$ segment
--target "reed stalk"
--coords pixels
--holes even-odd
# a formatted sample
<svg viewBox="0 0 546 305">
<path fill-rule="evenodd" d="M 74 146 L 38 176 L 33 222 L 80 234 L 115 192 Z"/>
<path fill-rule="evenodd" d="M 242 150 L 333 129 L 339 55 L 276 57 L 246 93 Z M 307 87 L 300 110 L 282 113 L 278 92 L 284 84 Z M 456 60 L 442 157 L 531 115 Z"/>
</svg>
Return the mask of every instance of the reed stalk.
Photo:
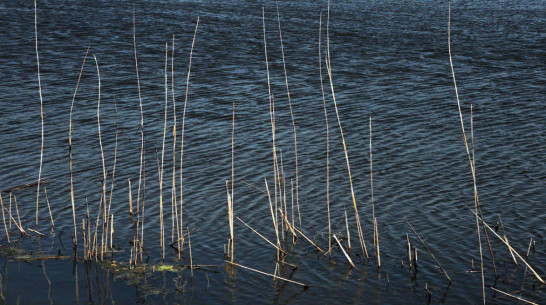
<svg viewBox="0 0 546 305">
<path fill-rule="evenodd" d="M 22 223 L 20 217 L 17 201 L 16 197 L 17 196 L 13 195 L 15 207 L 16 209 L 17 218 L 20 230 L 20 232 L 23 227 L 22 228 Z M 22 233 L 24 231 L 23 229 Z"/>
<path fill-rule="evenodd" d="M 185 122 L 187 105 L 189 90 L 189 82 L 191 71 L 191 67 L 196 36 L 199 24 L 199 16 L 196 22 L 189 58 L 188 71 L 186 79 L 186 86 L 184 104 L 183 108 L 182 123 L 180 151 L 180 220 L 181 236 L 183 236 L 182 232 L 183 224 L 183 164 L 184 144 Z M 183 246 L 183 239 L 182 244 Z"/>
<path fill-rule="evenodd" d="M 478 238 L 480 258 L 480 266 L 482 285 L 482 291 L 483 301 L 484 305 L 486 304 L 485 285 L 483 255 L 481 237 L 479 222 L 478 218 L 476 216 L 476 225 Z M 475 161 L 475 152 L 474 139 L 473 116 L 473 106 L 472 103 L 470 108 L 471 140 L 472 165 L 474 169 L 476 168 Z M 474 191 L 475 214 L 478 215 L 478 204 L 479 206 L 478 198 L 476 190 L 477 190 L 476 181 L 477 180 L 473 179 L 475 193 Z"/>
<path fill-rule="evenodd" d="M 330 206 L 330 196 L 329 161 L 330 148 L 329 139 L 329 125 L 324 88 L 322 69 L 322 50 L 321 46 L 322 34 L 322 11 L 319 18 L 319 41 L 318 45 L 319 53 L 319 72 L 323 105 L 324 114 L 325 118 L 326 134 L 326 204 L 327 208 L 328 230 L 328 248 L 331 249 L 332 248 L 331 239 L 331 229 Z"/>
<path fill-rule="evenodd" d="M 11 244 L 10 239 L 10 235 L 8 230 L 7 225 L 5 218 L 5 214 L 4 212 L 5 208 L 3 202 L 2 196 L 0 191 L 0 202 L 2 209 L 2 213 L 3 221 L 5 229 L 5 232 L 8 240 L 8 244 Z"/>
<path fill-rule="evenodd" d="M 50 204 L 47 193 L 47 189 L 45 187 L 44 189 L 46 200 L 46 202 L 48 206 L 48 209 L 49 213 L 52 226 L 53 229 L 55 227 L 54 222 L 54 221 L 51 210 L 50 205 Z"/>
<path fill-rule="evenodd" d="M 450 278 L 445 270 L 441 265 L 434 255 L 432 253 L 430 249 L 426 244 L 421 238 L 418 234 L 413 227 L 406 218 L 405 220 L 406 222 L 414 233 L 425 248 L 430 255 L 434 260 L 438 266 L 442 271 L 449 282 L 452 282 Z M 415 261 L 417 261 L 417 254 L 415 254 Z"/>
<path fill-rule="evenodd" d="M 98 89 L 97 112 L 97 122 L 99 142 L 100 149 L 101 153 L 103 174 L 102 180 L 102 192 L 103 210 L 103 224 L 101 238 L 101 260 L 103 259 L 104 245 L 104 239 L 106 216 L 107 218 L 106 211 L 106 184 L 107 178 L 105 162 L 104 153 L 102 142 L 101 130 L 100 121 L 100 112 L 101 90 L 101 83 L 99 65 L 97 59 L 95 55 L 93 55 L 95 62 L 97 71 L 98 83 Z"/>
<path fill-rule="evenodd" d="M 522 298 L 508 293 L 497 289 L 493 287 L 489 287 L 493 290 L 500 293 L 505 295 L 516 299 L 525 303 L 537 305 L 539 304 Z"/>
<path fill-rule="evenodd" d="M 229 181 L 226 180 L 227 201 L 228 203 L 228 220 L 229 224 L 230 238 L 228 241 L 228 256 L 233 263 L 234 258 L 233 255 L 234 244 L 233 246 L 234 239 L 233 218 L 233 208 L 232 195 L 230 194 L 229 185 Z"/>
<path fill-rule="evenodd" d="M 238 220 L 255 233 L 269 244 L 274 247 L 279 251 L 285 255 L 287 255 L 288 254 L 279 247 L 272 242 L 257 231 L 241 219 L 238 216 L 237 218 Z"/>
<path fill-rule="evenodd" d="M 165 71 L 164 75 L 165 89 L 165 100 L 164 117 L 163 140 L 161 158 L 160 177 L 159 181 L 160 197 L 159 199 L 160 203 L 160 247 L 162 251 L 162 260 L 165 261 L 165 234 L 163 210 L 163 183 L 164 161 L 165 146 L 167 126 L 168 104 L 168 78 L 167 74 L 168 60 L 168 42 L 165 42 Z"/>
<path fill-rule="evenodd" d="M 367 251 L 364 239 L 356 202 L 356 197 L 355 197 L 352 179 L 348 154 L 345 138 L 343 132 L 336 100 L 335 95 L 333 84 L 333 79 L 331 66 L 330 53 L 329 44 L 330 46 L 329 31 L 329 21 L 330 7 L 328 2 L 327 40 L 327 50 L 326 63 L 329 79 L 332 97 L 333 101 L 339 128 L 342 140 L 343 147 L 347 166 L 351 195 L 352 200 L 355 212 L 355 218 L 357 225 L 359 240 L 364 257 L 369 258 Z"/>
<path fill-rule="evenodd" d="M 268 180 L 264 177 L 265 184 L 268 198 L 269 202 L 270 210 L 272 219 L 277 241 L 277 247 L 281 249 L 281 245 L 278 230 L 278 225 L 277 220 L 275 217 L 275 212 L 273 209 L 273 204 L 271 199 L 271 195 L 269 189 L 267 181 Z M 277 250 L 277 255 L 279 258 L 278 252 Z"/>
<path fill-rule="evenodd" d="M 295 281 L 278 276 L 274 274 L 270 274 L 259 270 L 248 267 L 235 263 L 226 261 L 226 263 L 245 269 L 258 273 L 272 277 L 275 279 L 278 279 L 295 284 L 308 288 L 309 286 L 305 284 Z"/>
<path fill-rule="evenodd" d="M 144 156 L 145 152 L 144 145 L 144 116 L 140 80 L 139 75 L 138 60 L 136 44 L 136 33 L 135 10 L 133 3 L 133 44 L 135 64 L 137 83 L 138 94 L 140 110 L 140 121 L 141 141 L 140 158 L 139 175 L 139 179 L 137 195 L 137 210 L 140 206 L 141 194 L 141 187 L 143 183 L 143 169 L 145 165 L 145 160 Z M 142 197 L 142 229 L 141 240 L 139 244 L 139 248 L 142 249 L 143 245 L 143 232 L 144 228 L 143 224 L 144 220 L 144 194 Z M 138 221 L 137 224 L 138 227 Z M 138 236 L 138 230 L 137 233 Z M 142 260 L 142 254 L 141 257 Z"/>
<path fill-rule="evenodd" d="M 234 257 L 234 230 L 233 226 L 234 222 L 233 218 L 234 214 L 234 186 L 235 182 L 234 165 L 234 153 L 235 145 L 234 147 L 235 127 L 235 101 L 233 101 L 232 112 L 232 126 L 231 149 L 231 194 L 230 203 L 231 201 L 230 207 L 231 211 L 230 212 L 230 221 L 231 243 L 231 254 L 230 256 L 233 263 Z M 229 195 L 229 189 L 228 191 L 228 197 Z"/>
<path fill-rule="evenodd" d="M 538 274 L 527 262 L 513 247 L 512 248 L 506 239 L 505 239 L 495 232 L 495 230 L 490 227 L 482 218 L 478 216 L 482 224 L 495 236 L 504 244 L 508 247 L 509 251 L 513 252 L 529 269 L 539 281 L 540 283 L 545 284 L 546 284 L 544 281 Z"/>
<path fill-rule="evenodd" d="M 188 245 L 190 257 L 190 262 L 191 276 L 193 279 L 193 261 L 191 245 L 191 232 L 188 227 L 187 229 L 188 235 Z"/>
<path fill-rule="evenodd" d="M 333 238 L 335 239 L 342 251 L 345 256 L 349 262 L 352 267 L 355 268 L 356 268 L 352 260 L 343 247 L 339 240 L 336 236 L 337 235 L 333 234 Z"/>
<path fill-rule="evenodd" d="M 114 186 L 115 178 L 115 174 L 117 161 L 118 139 L 118 122 L 117 103 L 115 97 L 114 98 L 115 120 L 116 127 L 115 136 L 115 141 L 114 158 L 112 172 L 111 183 L 109 200 L 107 213 L 106 216 L 106 231 L 107 233 L 109 228 L 109 224 L 108 220 L 110 219 L 111 207 L 113 195 Z M 108 243 L 108 233 L 106 236 L 106 246 Z M 112 241 L 110 241 L 110 244 L 112 244 Z"/>
<path fill-rule="evenodd" d="M 174 84 L 174 65 L 175 43 L 175 35 L 173 34 L 172 42 L 171 65 L 171 91 L 173 107 L 173 160 L 172 183 L 172 195 L 171 202 L 172 200 L 173 220 L 172 229 L 174 230 L 174 221 L 176 223 L 177 240 L 180 240 L 180 236 L 181 230 L 178 218 L 177 192 L 176 187 L 176 147 L 177 133 L 176 108 Z M 178 250 L 178 259 L 181 260 L 181 254 Z M 171 235 L 174 241 L 174 231 Z M 180 243 L 178 243 L 178 249 L 180 249 Z"/>
<path fill-rule="evenodd" d="M 73 169 L 72 146 L 72 136 L 73 132 L 72 121 L 72 117 L 74 105 L 81 78 L 85 64 L 88 54 L 90 46 L 88 46 L 79 72 L 78 79 L 75 90 L 73 95 L 70 109 L 69 120 L 69 159 L 70 181 L 70 192 L 72 208 L 74 232 L 73 244 L 75 248 L 77 245 L 77 229 L 75 211 L 74 186 L 73 181 Z"/>
<path fill-rule="evenodd" d="M 38 227 L 39 198 L 40 194 L 40 187 L 42 171 L 43 162 L 44 142 L 45 137 L 44 136 L 44 121 L 43 102 L 41 82 L 40 71 L 40 65 L 38 47 L 38 41 L 37 18 L 37 2 L 38 1 L 34 0 L 34 19 L 35 41 L 35 46 L 37 66 L 37 74 L 40 103 L 41 132 L 41 139 L 40 162 L 39 169 L 37 186 L 36 209 L 36 227 Z"/>
<path fill-rule="evenodd" d="M 347 239 L 348 247 L 348 251 L 351 251 L 351 240 L 349 227 L 347 213 L 345 208 L 344 211 L 345 221 L 346 227 Z"/>
<path fill-rule="evenodd" d="M 409 236 L 406 232 L 407 243 L 408 257 L 409 269 L 411 272 L 412 268 L 412 257 L 411 244 L 409 238 Z"/>
<path fill-rule="evenodd" d="M 129 200 L 129 215 L 132 216 L 133 214 L 132 194 L 131 187 L 131 181 L 132 180 L 128 179 L 128 184 Z"/>
<path fill-rule="evenodd" d="M 22 235 L 26 235 L 26 231 L 23 229 L 21 224 L 17 222 L 9 211 L 4 207 L 3 202 L 2 203 L 3 212 L 5 209 L 7 211 L 10 218 Z M 15 196 L 13 196 L 14 198 L 15 204 L 17 211 L 17 217 L 18 215 L 17 202 Z M 8 235 L 10 234 L 8 233 L 7 233 Z M 7 230 L 6 232 L 8 232 Z"/>
<path fill-rule="evenodd" d="M 278 2 L 276 0 L 276 6 L 278 25 L 280 42 L 281 46 L 281 50 L 285 83 L 287 93 L 287 97 L 290 111 L 291 118 L 293 130 L 294 140 L 295 162 L 296 189 L 296 201 L 298 208 L 298 213 L 300 216 L 299 207 L 299 178 L 298 159 L 297 136 L 296 127 L 290 93 L 288 82 L 288 78 L 285 60 L 284 44 L 283 43 L 281 24 Z M 301 216 L 299 218 L 300 228 L 302 228 Z"/>
</svg>

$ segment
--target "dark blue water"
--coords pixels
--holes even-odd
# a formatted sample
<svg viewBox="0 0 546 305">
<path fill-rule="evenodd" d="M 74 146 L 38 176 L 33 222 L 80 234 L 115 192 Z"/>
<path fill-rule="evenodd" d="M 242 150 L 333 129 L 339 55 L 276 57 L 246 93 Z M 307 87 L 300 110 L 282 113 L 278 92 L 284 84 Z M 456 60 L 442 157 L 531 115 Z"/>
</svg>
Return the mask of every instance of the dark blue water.
<svg viewBox="0 0 546 305">
<path fill-rule="evenodd" d="M 242 269 L 233 269 L 224 265 L 223 250 L 229 236 L 225 181 L 231 179 L 231 149 L 232 107 L 235 102 L 235 214 L 273 241 L 274 237 L 267 196 L 242 181 L 264 190 L 264 177 L 273 185 L 272 143 L 262 22 L 264 6 L 269 65 L 276 110 L 276 146 L 282 152 L 290 205 L 290 180 L 295 180 L 295 159 L 292 126 L 285 85 L 275 3 L 257 1 L 104 1 L 98 2 L 38 1 L 38 36 L 45 120 L 44 179 L 56 226 L 51 236 L 24 238 L 14 246 L 54 253 L 71 254 L 72 217 L 68 157 L 68 131 L 70 104 L 87 46 L 98 59 L 101 78 L 101 130 L 107 169 L 111 175 L 115 143 L 114 98 L 118 106 L 119 138 L 112 208 L 115 219 L 114 243 L 122 252 L 115 254 L 115 261 L 128 261 L 134 229 L 128 213 L 128 178 L 136 199 L 140 157 L 140 114 L 133 48 L 132 13 L 134 8 L 146 147 L 146 220 L 144 245 L 152 263 L 159 263 L 159 188 L 156 152 L 160 159 L 163 136 L 165 42 L 175 34 L 175 93 L 179 132 L 190 50 L 196 19 L 200 17 L 190 78 L 184 145 L 184 222 L 196 231 L 192 234 L 193 263 L 221 266 L 195 272 L 193 281 L 188 270 L 175 273 L 157 273 L 148 280 L 152 289 L 141 289 L 144 284 L 125 281 L 110 271 L 66 261 L 20 262 L 1 257 L 2 291 L 7 303 L 87 303 L 233 303 L 426 304 L 425 284 L 432 294 L 431 303 L 478 303 L 481 299 L 481 275 L 468 272 L 479 260 L 471 173 L 465 151 L 449 63 L 447 38 L 448 2 L 414 1 L 333 1 L 330 6 L 330 45 L 334 87 L 347 147 L 365 241 L 373 253 L 370 182 L 368 117 L 373 119 L 374 200 L 380 240 L 382 268 L 378 273 L 374 258 L 364 264 L 359 248 L 344 154 L 330 91 L 325 91 L 330 130 L 330 202 L 333 233 L 345 237 L 344 209 L 348 212 L 356 270 L 350 268 L 339 248 L 334 249 L 330 260 L 301 238 L 295 246 L 287 245 L 287 261 L 299 268 L 282 270 L 282 275 L 310 285 L 308 290 Z M 452 50 L 465 124 L 470 129 L 470 104 L 473 108 L 474 138 L 478 190 L 485 220 L 493 226 L 501 217 L 511 245 L 524 256 L 531 238 L 536 242 L 528 261 L 543 278 L 546 273 L 545 149 L 546 9 L 544 1 L 455 1 L 452 5 Z M 319 16 L 327 13 L 327 2 L 283 1 L 279 3 L 287 72 L 298 142 L 299 200 L 304 232 L 323 248 L 327 248 L 326 177 L 326 131 L 319 73 Z M 34 10 L 31 1 L 0 2 L 0 190 L 37 181 L 40 158 L 40 111 L 34 42 Z M 88 56 L 75 103 L 73 117 L 74 188 L 78 220 L 85 215 L 86 199 L 93 216 L 97 213 L 102 187 L 102 167 L 97 126 L 97 76 L 94 60 Z M 486 302 L 512 305 L 513 300 L 491 290 L 491 286 L 540 303 L 546 299 L 545 289 L 521 263 L 516 268 L 506 247 L 490 234 L 499 278 L 495 280 L 489 253 L 484 243 Z M 275 250 L 239 222 L 235 222 L 235 262 L 271 273 L 275 270 Z M 36 186 L 15 191 L 23 227 L 35 228 Z M 172 154 L 172 98 L 170 92 L 163 194 L 166 205 L 171 204 Z M 454 281 L 450 286 L 403 219 L 407 217 Z M 416 277 L 407 269 L 406 232 L 419 250 L 419 268 Z M 45 193 L 41 193 L 39 232 L 50 233 Z M 166 262 L 177 264 L 177 254 L 168 248 Z M 171 208 L 166 209 L 167 231 L 170 242 Z M 0 244 L 9 247 L 3 229 Z M 322 57 L 327 34 L 323 26 Z M 2 192 L 5 205 L 10 194 Z M 190 264 L 187 252 L 183 264 Z"/>
</svg>

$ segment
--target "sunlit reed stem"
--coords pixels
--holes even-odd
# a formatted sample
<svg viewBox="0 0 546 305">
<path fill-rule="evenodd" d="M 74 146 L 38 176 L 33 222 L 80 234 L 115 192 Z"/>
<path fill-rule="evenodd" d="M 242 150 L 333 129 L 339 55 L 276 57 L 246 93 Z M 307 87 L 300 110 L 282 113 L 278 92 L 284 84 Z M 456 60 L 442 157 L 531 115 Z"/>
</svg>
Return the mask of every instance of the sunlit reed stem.
<svg viewBox="0 0 546 305">
<path fill-rule="evenodd" d="M 41 132 L 41 142 L 40 161 L 38 178 L 37 185 L 36 210 L 36 228 L 38 225 L 38 212 L 40 191 L 40 187 L 42 171 L 43 160 L 44 142 L 44 123 L 43 102 L 41 82 L 40 71 L 40 65 L 38 49 L 38 43 L 37 20 L 37 5 L 36 0 L 34 0 L 34 16 L 35 42 L 35 46 L 37 65 L 37 74 L 40 103 Z"/>
<path fill-rule="evenodd" d="M 355 212 L 355 218 L 357 225 L 359 240 L 363 254 L 368 259 L 368 255 L 364 239 L 357 207 L 354 191 L 347 149 L 345 139 L 343 132 L 338 109 L 334 90 L 330 56 L 329 41 L 329 2 L 328 4 L 327 32 L 327 54 L 326 59 L 327 63 L 326 65 L 329 78 L 330 86 L 338 123 L 342 140 L 347 167 L 350 186 L 351 194 L 353 205 Z"/>
<path fill-rule="evenodd" d="M 140 110 L 140 120 L 141 142 L 140 156 L 139 179 L 137 195 L 137 210 L 139 206 L 140 208 L 141 192 L 143 181 L 143 170 L 145 162 L 144 155 L 145 152 L 144 147 L 144 116 L 142 99 L 140 81 L 139 75 L 138 60 L 136 44 L 136 32 L 135 11 L 134 4 L 133 6 L 133 44 L 135 64 L 136 73 L 137 81 L 138 94 Z M 144 196 L 142 196 L 142 223 L 144 220 Z M 139 244 L 139 248 L 142 249 L 143 245 L 142 236 L 143 238 L 143 225 L 142 228 L 141 240 Z"/>
<path fill-rule="evenodd" d="M 475 199 L 475 207 L 476 205 L 480 216 L 483 217 L 480 206 L 478 193 L 476 181 L 476 173 L 474 164 L 471 157 L 467 141 L 460 101 L 459 97 L 458 90 L 453 63 L 452 57 L 451 46 L 451 1 L 448 2 L 448 52 L 451 71 L 455 92 L 459 115 L 463 139 L 465 148 L 471 171 L 473 180 L 474 193 Z M 494 256 L 489 239 L 487 231 L 483 228 L 484 232 L 488 245 L 492 260 L 495 275 L 497 278 L 497 273 L 496 269 Z M 484 225 L 482 220 L 482 222 L 482 228 Z M 485 302 L 485 296 L 484 298 L 484 304 Z"/>
<path fill-rule="evenodd" d="M 187 105 L 189 90 L 189 83 L 191 72 L 191 67 L 196 36 L 199 24 L 199 16 L 196 22 L 189 59 L 188 70 L 186 81 L 186 86 L 184 104 L 183 109 L 182 124 L 180 152 L 180 226 L 181 230 L 180 235 L 183 236 L 182 232 L 183 226 L 183 165 L 184 143 L 185 122 Z M 183 245 L 183 239 L 182 241 L 182 247 Z M 182 248 L 179 249 L 182 251 Z"/>
<path fill-rule="evenodd" d="M 297 135 L 295 121 L 291 102 L 291 98 L 288 83 L 288 79 L 285 61 L 285 57 L 281 26 L 280 14 L 279 12 L 278 1 L 276 1 L 277 16 L 281 49 L 282 58 L 286 89 L 290 112 L 293 130 L 294 138 L 295 160 L 296 182 L 296 201 L 298 208 L 298 214 L 299 212 L 299 179 L 298 158 L 297 139 Z M 301 214 L 300 214 L 299 220 L 300 224 L 300 228 L 302 227 Z"/>
<path fill-rule="evenodd" d="M 168 41 L 165 44 L 165 71 L 164 75 L 165 89 L 165 97 L 164 120 L 163 137 L 161 159 L 160 177 L 159 181 L 160 197 L 159 199 L 160 203 L 160 243 L 160 247 L 162 251 L 162 259 L 165 260 L 165 235 L 163 211 L 163 184 L 164 162 L 165 145 L 167 126 L 168 104 L 168 76 L 167 72 L 168 64 Z"/>
<path fill-rule="evenodd" d="M 72 136 L 73 132 L 72 123 L 72 116 L 74 104 L 79 86 L 81 78 L 90 47 L 88 46 L 87 50 L 85 54 L 79 74 L 78 79 L 74 93 L 72 99 L 69 118 L 69 157 L 70 179 L 70 189 L 72 209 L 74 229 L 74 235 L 73 242 L 75 248 L 77 245 L 77 235 L 75 209 L 74 189 L 73 178 L 73 169 L 72 146 Z"/>
<path fill-rule="evenodd" d="M 331 230 L 330 207 L 330 192 L 329 169 L 329 155 L 330 151 L 329 136 L 329 128 L 328 115 L 326 106 L 326 102 L 324 89 L 322 69 L 322 50 L 321 46 L 322 32 L 322 11 L 319 18 L 319 43 L 318 47 L 319 51 L 319 72 L 323 105 L 324 114 L 325 118 L 326 134 L 326 200 L 328 223 L 328 247 L 330 250 L 332 246 L 331 241 Z"/>
<path fill-rule="evenodd" d="M 172 227 L 173 231 L 172 235 L 172 239 L 174 239 L 174 222 L 176 222 L 176 228 L 177 240 L 180 240 L 180 235 L 181 231 L 179 222 L 178 217 L 177 194 L 176 185 L 176 144 L 177 136 L 176 105 L 175 101 L 174 78 L 174 65 L 175 43 L 175 35 L 173 34 L 172 42 L 171 65 L 171 91 L 173 107 L 173 156 L 172 187 L 172 209 L 175 213 L 172 213 Z M 178 250 L 178 259 L 180 260 L 181 253 Z M 180 249 L 180 242 L 178 242 L 178 249 Z"/>
<path fill-rule="evenodd" d="M 101 239 L 102 242 L 101 247 L 101 260 L 103 259 L 104 245 L 105 222 L 107 221 L 106 217 L 106 182 L 107 178 L 105 162 L 104 153 L 102 142 L 101 130 L 100 121 L 100 112 L 101 90 L 101 83 L 99 65 L 97 59 L 95 55 L 93 55 L 95 62 L 97 70 L 98 84 L 98 89 L 97 112 L 97 122 L 99 142 L 100 149 L 101 153 L 103 174 L 102 180 L 102 190 L 103 212 L 103 223 Z"/>
</svg>

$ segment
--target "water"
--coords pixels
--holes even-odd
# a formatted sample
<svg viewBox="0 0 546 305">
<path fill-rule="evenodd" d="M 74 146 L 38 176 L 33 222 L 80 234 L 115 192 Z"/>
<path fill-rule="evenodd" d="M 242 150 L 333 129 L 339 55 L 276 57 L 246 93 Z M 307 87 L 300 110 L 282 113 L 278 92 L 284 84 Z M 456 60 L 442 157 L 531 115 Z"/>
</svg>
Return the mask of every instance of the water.
<svg viewBox="0 0 546 305">
<path fill-rule="evenodd" d="M 416 1 L 331 2 L 330 44 L 334 86 L 350 161 L 354 187 L 368 251 L 373 252 L 369 170 L 369 114 L 373 121 L 374 200 L 380 238 L 382 268 L 378 273 L 374 259 L 363 265 L 358 244 L 344 154 L 329 87 L 326 92 L 330 131 L 330 190 L 332 231 L 345 237 L 344 209 L 349 215 L 355 268 L 351 270 L 337 247 L 328 261 L 301 237 L 295 246 L 287 245 L 288 261 L 298 269 L 284 268 L 282 275 L 311 286 L 306 290 L 242 269 L 224 266 L 223 249 L 229 236 L 225 184 L 231 177 L 231 114 L 235 102 L 235 214 L 274 241 L 267 196 L 242 181 L 264 190 L 264 176 L 273 185 L 272 147 L 262 23 L 262 6 L 265 12 L 271 84 L 276 104 L 277 147 L 282 153 L 290 205 L 290 181 L 295 181 L 295 159 L 292 126 L 285 86 L 275 4 L 260 2 L 180 1 L 38 2 L 38 34 L 45 120 L 44 176 L 56 226 L 52 236 L 25 238 L 11 246 L 70 256 L 72 224 L 68 159 L 68 121 L 71 101 L 86 48 L 97 57 L 101 78 L 101 127 L 107 171 L 111 174 L 115 143 L 114 98 L 118 106 L 119 136 L 112 211 L 115 216 L 115 246 L 122 251 L 114 256 L 115 261 L 128 261 L 133 229 L 128 212 L 128 178 L 136 201 L 140 151 L 140 112 L 133 50 L 132 15 L 134 7 L 146 146 L 146 217 L 144 246 L 154 264 L 159 263 L 159 197 L 157 157 L 161 158 L 163 124 L 165 43 L 175 34 L 175 89 L 177 120 L 180 125 L 190 48 L 196 19 L 200 17 L 190 78 L 184 145 L 184 222 L 192 229 L 193 263 L 221 266 L 196 271 L 192 281 L 189 271 L 151 274 L 146 285 L 121 279 L 114 271 L 63 260 L 17 262 L 2 256 L 2 289 L 7 303 L 44 303 L 70 304 L 74 302 L 207 303 L 426 303 L 425 284 L 432 293 L 431 303 L 478 303 L 481 298 L 481 276 L 470 272 L 472 259 L 478 267 L 479 253 L 473 209 L 472 178 L 463 145 L 447 50 L 447 3 Z M 543 1 L 509 2 L 505 1 L 455 2 L 452 8 L 452 52 L 466 128 L 470 128 L 469 110 L 472 103 L 478 188 L 485 220 L 492 225 L 501 217 L 511 244 L 524 256 L 531 237 L 537 243 L 528 260 L 541 276 L 545 274 L 544 242 L 546 213 L 543 209 L 545 169 L 545 7 Z M 323 13 L 322 44 L 324 48 L 327 3 L 284 1 L 279 3 L 288 78 L 298 139 L 299 200 L 304 232 L 323 248 L 327 248 L 326 180 L 326 133 L 319 74 L 319 14 Z M 40 155 L 40 114 L 34 43 L 33 5 L 27 1 L 8 1 L 0 4 L 0 80 L 0 186 L 1 190 L 37 180 Z M 84 215 L 87 201 L 93 216 L 97 213 L 101 190 L 102 165 L 96 120 L 98 83 L 94 59 L 88 57 L 75 103 L 73 117 L 74 186 L 78 220 Z M 485 261 L 486 298 L 490 303 L 513 304 L 512 300 L 492 291 L 490 285 L 507 292 L 523 290 L 522 297 L 539 302 L 546 299 L 544 288 L 521 265 L 516 269 L 505 247 L 497 240 L 491 240 L 500 277 L 496 282 L 489 257 Z M 235 256 L 238 263 L 271 273 L 275 271 L 275 250 L 239 222 L 235 222 Z M 34 228 L 36 187 L 15 191 L 23 227 Z M 164 201 L 170 207 L 172 169 L 172 98 L 169 91 L 169 119 L 165 154 Z M 406 224 L 407 217 L 453 279 L 450 286 Z M 419 273 L 413 278 L 407 267 L 406 232 L 419 249 Z M 39 231 L 50 232 L 45 193 L 41 193 Z M 176 263 L 176 253 L 168 248 L 167 263 Z M 168 242 L 171 234 L 170 208 L 166 212 Z M 7 238 L 2 230 L 0 243 L 7 248 Z M 4 204 L 9 203 L 9 193 L 3 193 Z M 190 264 L 187 249 L 183 264 Z"/>
</svg>

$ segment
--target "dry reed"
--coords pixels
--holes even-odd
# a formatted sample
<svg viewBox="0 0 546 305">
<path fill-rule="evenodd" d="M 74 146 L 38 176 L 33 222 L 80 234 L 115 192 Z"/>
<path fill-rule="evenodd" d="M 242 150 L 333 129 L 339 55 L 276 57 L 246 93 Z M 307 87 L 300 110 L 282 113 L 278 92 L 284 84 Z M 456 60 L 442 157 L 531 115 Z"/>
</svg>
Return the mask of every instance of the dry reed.
<svg viewBox="0 0 546 305">
<path fill-rule="evenodd" d="M 261 274 L 270 276 L 274 278 L 274 279 L 278 279 L 295 284 L 308 288 L 309 286 L 305 284 L 295 281 L 278 276 L 274 274 L 271 274 L 258 270 L 248 267 L 235 263 L 226 261 L 226 263 L 242 268 L 256 272 Z"/>
<path fill-rule="evenodd" d="M 330 7 L 328 2 L 327 40 L 327 48 L 326 63 L 329 79 L 332 97 L 333 101 L 337 119 L 342 141 L 347 167 L 352 200 L 355 212 L 355 218 L 357 225 L 359 240 L 363 254 L 367 258 L 369 257 L 367 251 L 360 222 L 353 185 L 348 154 L 345 138 L 343 132 L 336 99 L 334 90 L 330 56 L 330 51 L 329 47 L 330 43 L 329 32 L 329 21 Z"/>
<path fill-rule="evenodd" d="M 41 82 L 40 71 L 40 65 L 38 47 L 38 41 L 37 18 L 37 2 L 38 1 L 34 0 L 34 19 L 35 41 L 35 46 L 37 66 L 37 74 L 40 103 L 41 132 L 41 140 L 40 161 L 38 179 L 37 186 L 36 209 L 36 227 L 38 227 L 38 213 L 40 190 L 40 186 L 42 171 L 43 162 L 44 142 L 45 137 L 44 136 L 44 121 L 43 102 Z"/>
<path fill-rule="evenodd" d="M 356 268 L 352 260 L 343 247 L 338 238 L 337 238 L 335 234 L 333 234 L 333 238 L 335 239 L 342 251 L 345 256 L 353 268 Z"/>
<path fill-rule="evenodd" d="M 185 124 L 187 104 L 189 91 L 189 83 L 191 71 L 191 67 L 196 36 L 199 24 L 199 16 L 196 22 L 189 58 L 188 71 L 186 79 L 186 86 L 184 102 L 182 120 L 181 140 L 180 149 L 180 211 L 180 228 L 181 230 L 180 235 L 183 236 L 182 232 L 183 226 L 183 165 L 184 143 Z M 182 247 L 183 245 L 183 239 L 182 241 Z"/>
<path fill-rule="evenodd" d="M 295 163 L 296 192 L 296 201 L 298 208 L 298 214 L 301 215 L 299 210 L 299 178 L 298 159 L 297 136 L 296 127 L 292 105 L 291 101 L 291 97 L 288 82 L 288 78 L 285 60 L 284 44 L 283 43 L 281 24 L 278 2 L 276 0 L 276 5 L 278 25 L 280 42 L 284 74 L 286 90 L 287 92 L 287 96 L 290 112 L 293 130 L 294 138 Z M 302 228 L 301 216 L 299 218 L 300 228 Z"/>
<path fill-rule="evenodd" d="M 327 208 L 328 230 L 328 248 L 331 249 L 332 248 L 331 239 L 331 230 L 330 207 L 330 189 L 329 170 L 330 172 L 329 163 L 330 146 L 329 141 L 329 125 L 324 88 L 323 80 L 322 67 L 322 50 L 321 46 L 322 34 L 322 11 L 319 18 L 319 41 L 318 45 L 319 53 L 319 72 L 323 105 L 324 114 L 325 118 L 326 134 L 326 202 Z"/>
<path fill-rule="evenodd" d="M 77 230 L 75 210 L 74 186 L 73 181 L 73 169 L 72 146 L 72 136 L 73 132 L 72 121 L 72 117 L 74 105 L 81 78 L 90 47 L 88 46 L 81 66 L 75 90 L 73 95 L 70 109 L 69 120 L 69 159 L 70 181 L 70 193 L 71 199 L 74 229 L 74 233 L 73 244 L 75 248 L 77 245 Z"/>
</svg>

